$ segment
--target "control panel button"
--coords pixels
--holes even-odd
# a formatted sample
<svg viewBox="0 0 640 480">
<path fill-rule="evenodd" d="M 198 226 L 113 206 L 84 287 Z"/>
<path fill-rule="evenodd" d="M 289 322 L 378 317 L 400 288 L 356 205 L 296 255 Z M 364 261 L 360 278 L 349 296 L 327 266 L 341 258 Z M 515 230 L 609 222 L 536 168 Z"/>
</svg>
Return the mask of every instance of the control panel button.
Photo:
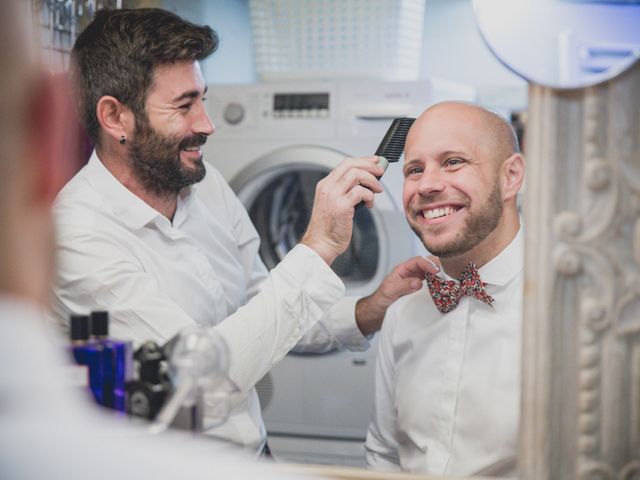
<svg viewBox="0 0 640 480">
<path fill-rule="evenodd" d="M 236 102 L 232 102 L 227 104 L 224 110 L 223 115 L 224 120 L 229 124 L 236 125 L 240 123 L 243 119 L 245 115 L 245 110 L 242 104 Z"/>
</svg>

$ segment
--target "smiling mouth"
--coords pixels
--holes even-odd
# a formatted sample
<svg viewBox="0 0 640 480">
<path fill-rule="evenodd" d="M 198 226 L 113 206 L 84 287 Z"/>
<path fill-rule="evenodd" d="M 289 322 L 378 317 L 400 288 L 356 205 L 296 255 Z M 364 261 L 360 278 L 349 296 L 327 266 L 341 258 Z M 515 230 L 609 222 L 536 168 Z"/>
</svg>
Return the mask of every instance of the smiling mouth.
<svg viewBox="0 0 640 480">
<path fill-rule="evenodd" d="M 431 209 L 426 209 L 422 211 L 422 215 L 425 219 L 430 220 L 445 217 L 453 214 L 460 210 L 463 207 L 455 206 L 448 206 L 446 207 L 437 208 Z"/>
<path fill-rule="evenodd" d="M 180 143 L 179 147 L 181 151 L 190 152 L 200 152 L 202 147 L 207 141 L 207 136 L 199 134 L 188 138 L 184 140 Z"/>
</svg>

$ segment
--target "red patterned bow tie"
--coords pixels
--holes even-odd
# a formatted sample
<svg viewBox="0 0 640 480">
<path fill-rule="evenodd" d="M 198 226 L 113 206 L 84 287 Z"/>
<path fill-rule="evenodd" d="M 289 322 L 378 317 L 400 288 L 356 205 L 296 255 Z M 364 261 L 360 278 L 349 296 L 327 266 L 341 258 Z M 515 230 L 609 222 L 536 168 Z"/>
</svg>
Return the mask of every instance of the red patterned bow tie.
<svg viewBox="0 0 640 480">
<path fill-rule="evenodd" d="M 464 269 L 461 275 L 459 284 L 454 281 L 443 280 L 431 273 L 426 274 L 427 285 L 435 305 L 442 314 L 447 313 L 455 309 L 463 295 L 474 297 L 486 303 L 491 307 L 494 300 L 485 290 L 484 285 L 479 275 L 476 265 L 471 261 L 468 266 Z"/>
</svg>

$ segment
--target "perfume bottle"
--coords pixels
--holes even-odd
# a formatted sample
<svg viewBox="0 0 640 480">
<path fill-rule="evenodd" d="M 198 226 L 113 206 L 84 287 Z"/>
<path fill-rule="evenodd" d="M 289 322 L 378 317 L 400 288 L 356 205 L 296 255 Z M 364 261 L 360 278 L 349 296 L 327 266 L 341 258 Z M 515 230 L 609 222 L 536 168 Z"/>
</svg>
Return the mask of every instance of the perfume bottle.
<svg viewBox="0 0 640 480">
<path fill-rule="evenodd" d="M 166 359 L 161 348 L 155 342 L 149 341 L 139 347 L 134 354 L 138 367 L 138 379 L 127 383 L 127 392 L 128 396 L 127 411 L 132 415 L 153 420 L 161 409 L 170 392 L 171 387 L 164 363 Z"/>
<path fill-rule="evenodd" d="M 102 378 L 103 364 L 103 346 L 89 340 L 90 324 L 90 319 L 88 315 L 74 315 L 70 316 L 70 330 L 71 352 L 77 364 L 88 367 L 88 385 L 95 399 L 99 404 L 103 404 L 104 399 Z"/>
<path fill-rule="evenodd" d="M 91 316 L 91 337 L 95 343 L 101 345 L 103 349 L 102 381 L 103 387 L 103 405 L 122 412 L 126 412 L 126 382 L 131 379 L 132 365 L 132 342 L 114 339 L 109 337 L 109 313 L 105 311 L 92 311 Z"/>
</svg>

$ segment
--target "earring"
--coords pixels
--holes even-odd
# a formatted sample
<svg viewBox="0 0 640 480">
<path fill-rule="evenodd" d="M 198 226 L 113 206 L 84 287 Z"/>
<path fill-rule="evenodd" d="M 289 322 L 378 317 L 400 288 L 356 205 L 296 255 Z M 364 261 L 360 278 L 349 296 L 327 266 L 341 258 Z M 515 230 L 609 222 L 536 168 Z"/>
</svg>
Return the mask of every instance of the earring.
<svg viewBox="0 0 640 480">
<path fill-rule="evenodd" d="M 124 145 L 126 141 L 124 136 L 123 134 L 120 138 L 119 143 L 122 145 Z"/>
</svg>

